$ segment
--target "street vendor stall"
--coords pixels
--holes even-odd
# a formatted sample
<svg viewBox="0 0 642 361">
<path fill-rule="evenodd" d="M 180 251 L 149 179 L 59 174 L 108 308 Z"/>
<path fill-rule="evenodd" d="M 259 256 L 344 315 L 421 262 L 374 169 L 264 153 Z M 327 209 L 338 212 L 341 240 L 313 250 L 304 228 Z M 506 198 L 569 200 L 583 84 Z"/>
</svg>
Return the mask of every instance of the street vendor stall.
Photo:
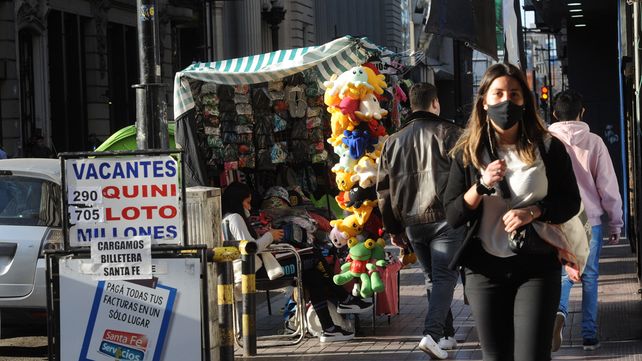
<svg viewBox="0 0 642 361">
<path fill-rule="evenodd" d="M 262 193 L 273 185 L 298 185 L 308 194 L 322 195 L 328 192 L 332 147 L 325 141 L 330 135 L 329 115 L 323 103 L 323 82 L 329 80 L 333 74 L 340 74 L 371 59 L 386 59 L 392 64 L 393 53 L 364 39 L 344 37 L 320 46 L 276 51 L 270 53 L 208 63 L 195 63 L 175 75 L 174 94 L 174 115 L 176 122 L 176 140 L 187 152 L 186 168 L 187 184 L 224 186 L 232 180 L 243 180 Z M 394 107 L 396 81 L 390 81 L 388 108 Z M 325 185 L 320 192 L 316 192 L 320 184 Z M 385 67 L 386 63 L 379 60 L 380 66 Z M 393 116 L 399 113 L 390 109 Z"/>
<path fill-rule="evenodd" d="M 316 200 L 325 199 L 323 207 L 329 210 L 323 216 L 330 219 L 343 217 L 329 212 L 338 190 L 333 167 L 338 161 L 336 144 L 327 140 L 331 138 L 337 139 L 331 120 L 338 107 L 331 111 L 325 98 L 326 84 L 337 76 L 368 63 L 373 71 L 395 73 L 402 68 L 395 54 L 364 39 L 343 37 L 321 46 L 284 50 L 241 58 L 207 63 L 195 63 L 175 75 L 174 88 L 174 115 L 176 122 L 175 140 L 177 145 L 185 150 L 185 178 L 188 185 L 211 185 L 223 188 L 234 181 L 240 181 L 250 185 L 261 197 L 251 198 L 261 204 L 261 212 L 251 217 L 257 233 L 266 232 L 265 223 L 285 229 L 285 239 L 290 238 L 294 241 L 327 240 L 332 227 L 329 222 L 315 219 L 313 212 L 299 214 L 297 197 L 310 198 L 309 204 L 320 204 Z M 376 123 L 391 129 L 399 125 L 400 101 L 405 97 L 396 75 L 381 75 L 386 81 L 376 96 L 371 93 L 368 101 L 355 101 L 354 105 L 378 103 L 385 111 Z M 369 238 L 376 236 L 381 226 L 373 221 L 364 226 Z M 326 232 L 324 238 L 315 236 L 315 228 Z M 343 213 L 342 209 L 337 206 L 337 213 Z M 307 223 L 310 217 L 312 226 Z"/>
</svg>

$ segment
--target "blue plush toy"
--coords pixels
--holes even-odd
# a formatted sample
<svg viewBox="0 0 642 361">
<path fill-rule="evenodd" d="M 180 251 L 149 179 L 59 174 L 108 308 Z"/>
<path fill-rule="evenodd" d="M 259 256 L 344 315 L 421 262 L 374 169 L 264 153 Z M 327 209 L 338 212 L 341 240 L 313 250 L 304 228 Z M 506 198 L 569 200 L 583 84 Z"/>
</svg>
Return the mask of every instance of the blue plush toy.
<svg viewBox="0 0 642 361">
<path fill-rule="evenodd" d="M 366 154 L 365 153 L 374 151 L 374 145 L 377 144 L 378 140 L 376 137 L 372 137 L 368 131 L 358 130 L 359 129 L 352 131 L 344 131 L 344 136 L 342 141 L 348 148 L 350 156 L 354 159 L 359 159 Z"/>
</svg>

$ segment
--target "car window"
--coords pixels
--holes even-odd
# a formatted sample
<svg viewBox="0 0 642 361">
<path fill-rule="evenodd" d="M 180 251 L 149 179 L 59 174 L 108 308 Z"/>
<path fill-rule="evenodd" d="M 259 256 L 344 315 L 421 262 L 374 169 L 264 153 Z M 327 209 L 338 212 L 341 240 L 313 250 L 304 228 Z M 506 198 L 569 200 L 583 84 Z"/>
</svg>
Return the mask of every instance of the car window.
<svg viewBox="0 0 642 361">
<path fill-rule="evenodd" d="M 2 176 L 0 179 L 0 225 L 52 226 L 55 227 L 60 227 L 60 187 L 54 183 L 35 178 L 15 176 Z"/>
</svg>

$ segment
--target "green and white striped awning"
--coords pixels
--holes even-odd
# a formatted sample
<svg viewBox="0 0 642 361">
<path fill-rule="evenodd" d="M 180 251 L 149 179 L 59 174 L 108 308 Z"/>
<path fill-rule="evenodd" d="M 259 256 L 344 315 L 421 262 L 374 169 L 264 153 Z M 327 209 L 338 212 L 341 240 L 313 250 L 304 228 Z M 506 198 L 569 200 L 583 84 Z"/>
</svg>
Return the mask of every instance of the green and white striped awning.
<svg viewBox="0 0 642 361">
<path fill-rule="evenodd" d="M 194 107 L 194 99 L 191 91 L 190 80 L 232 85 L 243 84 L 252 84 L 270 81 L 275 81 L 310 68 L 316 67 L 321 77 L 320 81 L 329 80 L 332 74 L 344 72 L 353 67 L 363 64 L 373 54 L 386 54 L 390 52 L 371 43 L 366 39 L 361 39 L 350 37 L 343 37 L 320 46 L 283 50 L 270 53 L 214 62 L 200 63 L 195 63 L 175 74 L 174 89 L 174 118 L 177 119 L 183 114 Z"/>
</svg>

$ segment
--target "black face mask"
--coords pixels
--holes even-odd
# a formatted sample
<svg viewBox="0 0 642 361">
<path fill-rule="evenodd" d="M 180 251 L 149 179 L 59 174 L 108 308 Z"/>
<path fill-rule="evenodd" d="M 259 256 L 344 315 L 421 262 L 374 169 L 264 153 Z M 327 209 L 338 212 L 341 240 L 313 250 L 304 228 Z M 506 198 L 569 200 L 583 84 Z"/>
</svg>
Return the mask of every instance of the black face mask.
<svg viewBox="0 0 642 361">
<path fill-rule="evenodd" d="M 496 125 L 500 128 L 504 130 L 509 129 L 523 119 L 524 107 L 516 104 L 509 100 L 505 101 L 497 104 L 492 105 L 488 105 L 487 114 Z"/>
</svg>

